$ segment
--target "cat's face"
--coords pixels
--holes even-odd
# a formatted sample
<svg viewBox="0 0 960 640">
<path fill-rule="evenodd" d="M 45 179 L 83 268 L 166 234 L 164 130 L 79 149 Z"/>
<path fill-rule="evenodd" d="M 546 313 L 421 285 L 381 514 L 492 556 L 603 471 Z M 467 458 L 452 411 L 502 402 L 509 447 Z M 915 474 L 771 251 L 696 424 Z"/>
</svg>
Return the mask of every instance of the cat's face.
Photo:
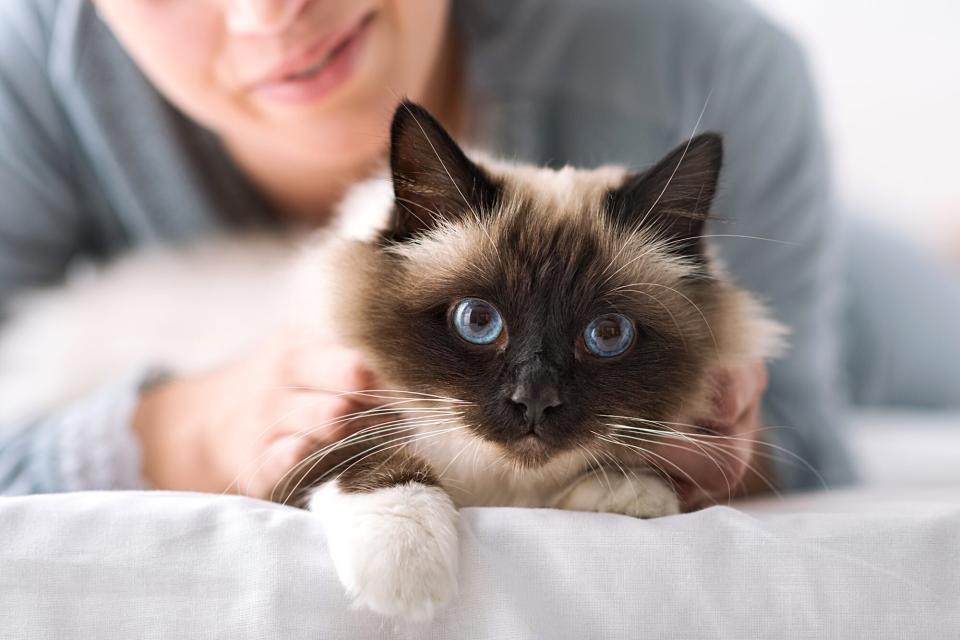
<svg viewBox="0 0 960 640">
<path fill-rule="evenodd" d="M 556 171 L 470 161 L 426 111 L 405 103 L 394 120 L 392 166 L 396 207 L 395 222 L 365 260 L 370 266 L 355 278 L 358 299 L 350 310 L 357 336 L 385 376 L 402 388 L 461 400 L 462 421 L 475 436 L 498 445 L 511 460 L 527 468 L 542 465 L 556 454 L 583 446 L 594 450 L 620 416 L 674 421 L 702 390 L 705 369 L 720 349 L 713 327 L 723 325 L 724 286 L 714 279 L 699 237 L 715 188 L 722 155 L 718 136 L 700 136 L 642 175 L 615 169 Z"/>
</svg>

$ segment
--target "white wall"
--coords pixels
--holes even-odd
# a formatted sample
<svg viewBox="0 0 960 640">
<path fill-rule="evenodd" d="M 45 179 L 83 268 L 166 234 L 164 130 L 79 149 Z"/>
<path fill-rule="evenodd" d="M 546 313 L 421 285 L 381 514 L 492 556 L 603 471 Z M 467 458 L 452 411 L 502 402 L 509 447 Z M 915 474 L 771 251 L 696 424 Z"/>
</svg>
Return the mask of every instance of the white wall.
<svg viewBox="0 0 960 640">
<path fill-rule="evenodd" d="M 841 191 L 849 200 L 868 208 L 872 215 L 899 226 L 922 239 L 941 246 L 960 244 L 960 0 L 753 0 L 757 5 L 798 38 L 808 52 L 820 91 Z"/>
</svg>

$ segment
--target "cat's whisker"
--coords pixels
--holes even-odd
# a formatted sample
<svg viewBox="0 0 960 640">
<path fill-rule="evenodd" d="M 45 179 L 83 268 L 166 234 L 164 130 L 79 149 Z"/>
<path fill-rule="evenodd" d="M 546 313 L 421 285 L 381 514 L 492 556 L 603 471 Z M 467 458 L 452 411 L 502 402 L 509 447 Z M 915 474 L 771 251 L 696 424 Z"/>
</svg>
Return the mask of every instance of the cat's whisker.
<svg viewBox="0 0 960 640">
<path fill-rule="evenodd" d="M 760 450 L 754 449 L 750 455 L 778 463 L 784 463 L 799 466 L 813 473 L 820 481 L 825 490 L 829 490 L 829 486 L 812 465 L 802 457 L 782 447 L 757 439 L 742 437 L 695 433 L 685 433 L 666 428 L 658 429 L 647 429 L 635 426 L 619 425 L 607 425 L 615 426 L 622 431 L 647 434 L 662 438 L 677 438 L 689 441 L 698 441 L 700 445 L 727 451 L 741 452 L 740 444 L 748 444 L 757 447 L 765 447 L 780 455 L 776 455 Z M 765 475 L 751 465 L 748 461 L 744 460 L 746 467 L 777 495 L 780 495 L 774 484 Z M 719 441 L 730 441 L 728 444 Z"/>
<path fill-rule="evenodd" d="M 327 455 L 338 449 L 348 446 L 354 446 L 370 440 L 376 440 L 403 431 L 408 431 L 435 424 L 440 424 L 451 422 L 455 418 L 435 418 L 427 419 L 414 417 L 399 420 L 389 423 L 373 425 L 347 437 L 336 441 L 310 454 L 289 469 L 275 484 L 275 488 L 283 483 L 289 475 L 296 473 L 301 468 L 313 460 L 320 461 Z"/>
<path fill-rule="evenodd" d="M 609 492 L 613 494 L 613 488 L 609 478 L 602 464 L 597 457 L 582 444 L 578 444 L 577 446 L 588 455 L 593 461 L 592 469 L 595 475 L 598 471 L 602 473 Z"/>
<path fill-rule="evenodd" d="M 706 428 L 701 425 L 697 425 L 689 423 L 675 422 L 660 420 L 655 420 L 634 416 L 627 416 L 608 414 L 597 414 L 598 417 L 619 420 L 634 421 L 657 425 L 666 425 L 687 427 L 696 431 L 699 437 L 707 437 L 726 438 L 731 437 L 716 433 L 702 433 Z M 765 426 L 751 430 L 757 433 L 776 430 L 788 429 L 789 427 L 781 425 Z"/>
<path fill-rule="evenodd" d="M 496 255 L 499 263 L 503 266 L 503 261 L 499 251 L 497 244 L 490 235 L 479 214 L 467 198 L 453 177 L 423 125 L 410 108 L 405 101 L 400 103 L 416 124 L 420 130 L 424 139 L 428 144 L 448 179 L 455 189 L 472 215 L 477 224 L 478 228 L 484 233 Z"/>
<path fill-rule="evenodd" d="M 402 447 L 409 446 L 415 453 L 419 453 L 422 446 L 428 446 L 436 443 L 433 439 L 419 436 L 427 436 L 440 433 L 435 429 L 417 434 L 408 442 L 403 442 L 402 446 L 392 447 L 387 447 L 387 449 L 394 448 L 395 450 L 381 463 L 385 465 L 389 463 L 396 454 L 404 450 Z M 465 428 L 466 427 L 456 420 L 449 420 L 436 426 L 442 426 L 445 424 L 456 424 L 459 426 L 452 428 L 446 428 L 442 433 L 447 433 Z M 352 464 L 339 474 L 338 478 L 350 468 L 354 465 Z M 354 464 L 361 463 L 362 459 L 354 463 Z"/>
<path fill-rule="evenodd" d="M 446 474 L 453 463 L 453 461 L 438 474 L 438 479 L 444 487 L 452 485 L 462 494 L 467 495 L 472 497 L 476 495 L 476 492 L 469 490 L 469 484 L 466 480 L 456 479 L 452 477 L 447 477 Z M 480 439 L 470 438 L 464 448 L 473 447 L 474 451 L 474 462 L 473 467 L 475 471 L 476 457 L 476 453 L 481 443 Z M 462 424 L 469 429 L 473 427 L 468 424 Z M 458 455 L 462 455 L 462 450 Z"/>
<path fill-rule="evenodd" d="M 428 416 L 412 416 L 374 425 L 370 428 L 363 429 L 354 434 L 338 440 L 328 445 L 323 449 L 334 449 L 349 445 L 353 445 L 376 436 L 380 436 L 386 431 L 401 428 L 406 428 L 411 425 L 416 426 L 432 424 L 436 422 L 455 419 L 460 416 L 454 413 Z"/>
<path fill-rule="evenodd" d="M 680 433 L 684 435 L 701 439 L 713 439 L 734 440 L 764 444 L 762 440 L 736 436 L 724 435 L 716 432 L 704 433 L 707 428 L 702 426 L 687 423 L 660 421 L 628 416 L 620 416 L 608 414 L 598 414 L 598 417 L 652 425 L 658 428 L 641 427 L 634 425 L 618 425 L 624 428 L 646 431 L 650 433 L 661 434 Z M 758 433 L 786 427 L 761 427 L 751 431 Z M 681 431 L 675 428 L 676 426 L 685 427 L 692 431 Z"/>
<path fill-rule="evenodd" d="M 561 469 L 560 465 L 551 468 L 551 475 L 557 482 L 562 481 L 569 477 L 575 470 L 579 469 L 575 461 L 568 457 L 564 459 L 564 465 Z"/>
<path fill-rule="evenodd" d="M 668 438 L 680 438 L 700 441 L 703 445 L 734 447 L 739 443 L 776 448 L 776 446 L 759 439 L 748 438 L 744 437 L 684 432 L 665 428 L 653 429 L 631 425 L 616 424 L 606 426 L 616 426 L 620 431 L 641 433 Z M 730 441 L 724 445 L 715 441 Z"/>
<path fill-rule="evenodd" d="M 355 460 L 339 473 L 335 479 L 339 479 L 345 473 L 354 466 L 362 462 L 368 458 L 384 451 L 394 449 L 394 453 L 386 459 L 386 463 L 403 447 L 426 440 L 444 435 L 465 429 L 462 425 L 443 429 L 414 434 L 413 435 L 388 441 L 372 447 L 346 460 L 339 463 L 327 471 L 325 475 L 329 474 L 348 462 L 359 456 L 359 459 Z"/>
<path fill-rule="evenodd" d="M 615 277 L 631 266 L 647 257 L 655 254 L 659 245 L 655 244 L 648 247 L 641 253 L 629 259 L 614 272 L 608 275 L 595 286 L 598 291 L 603 290 L 605 285 Z M 636 236 L 641 236 L 635 239 L 637 244 L 649 243 L 650 241 L 645 234 L 641 234 L 639 230 L 636 230 L 631 233 L 631 237 Z M 601 275 L 606 272 L 610 265 L 614 264 L 626 247 L 631 245 L 631 242 L 624 242 L 617 254 L 608 264 Z"/>
<path fill-rule="evenodd" d="M 642 481 L 637 473 L 633 470 L 629 470 L 608 451 L 604 450 L 600 450 L 596 453 L 615 466 L 620 473 L 626 478 L 632 477 L 634 479 L 639 483 Z M 634 483 L 630 483 L 636 501 L 640 502 L 640 497 L 635 484 Z"/>
<path fill-rule="evenodd" d="M 720 440 L 750 444 L 759 447 L 763 447 L 787 457 L 785 458 L 758 451 L 753 453 L 774 461 L 795 464 L 808 471 L 816 477 L 824 490 L 830 491 L 829 484 L 809 461 L 787 448 L 759 439 L 713 433 L 707 434 L 700 432 L 702 428 L 696 425 L 685 423 L 647 420 L 642 418 L 622 416 L 614 416 L 603 414 L 599 417 L 630 420 L 651 424 L 661 427 L 661 429 L 644 429 L 636 426 L 618 425 L 619 427 L 666 437 L 670 434 L 676 434 L 704 441 L 715 441 Z M 693 433 L 684 433 L 667 425 L 688 427 L 697 431 Z M 757 428 L 756 432 L 787 428 L 783 426 Z"/>
<path fill-rule="evenodd" d="M 646 464 L 658 477 L 667 482 L 675 494 L 679 494 L 679 490 L 676 479 L 667 472 L 658 464 L 656 459 L 647 454 L 642 448 L 634 448 L 633 453 L 641 458 Z M 612 458 L 615 457 L 611 454 L 607 454 Z M 624 444 L 622 443 L 614 443 L 617 444 Z"/>
<path fill-rule="evenodd" d="M 474 403 L 453 397 L 402 389 L 370 389 L 346 391 L 314 386 L 299 385 L 277 387 L 282 389 L 310 391 L 328 394 L 335 397 L 343 397 L 356 396 L 395 400 L 413 400 L 420 399 L 424 401 L 447 402 L 462 405 L 473 405 Z M 402 396 L 399 398 L 393 396 L 380 394 L 396 394 Z M 404 399 L 403 395 L 415 397 Z"/>
<path fill-rule="evenodd" d="M 476 444 L 474 448 L 473 455 L 470 465 L 472 476 L 476 476 L 477 467 L 479 463 L 479 460 L 481 440 L 478 437 L 475 441 Z M 470 423 L 465 426 L 467 426 L 475 432 L 476 432 L 476 427 Z"/>
<path fill-rule="evenodd" d="M 723 464 L 717 460 L 715 456 L 708 453 L 704 446 L 689 438 L 683 438 L 683 440 L 697 448 L 696 450 L 674 443 L 648 439 L 633 435 L 627 435 L 624 433 L 618 433 L 617 437 L 640 441 L 650 444 L 678 449 L 701 455 L 712 463 L 720 473 L 728 489 L 728 501 L 732 499 L 732 494 L 733 488 L 732 483 Z M 612 424 L 608 424 L 604 426 L 612 427 L 616 430 L 617 425 Z M 678 433 L 673 436 L 682 438 Z"/>
<path fill-rule="evenodd" d="M 681 438 L 685 442 L 697 447 L 696 451 L 681 444 L 666 442 L 659 440 L 654 440 L 624 433 L 616 433 L 617 437 L 639 441 L 649 444 L 674 448 L 700 454 L 707 458 L 716 466 L 723 476 L 728 488 L 728 492 L 733 490 L 733 486 L 723 466 L 718 462 L 714 456 L 707 453 L 704 446 L 715 451 L 719 449 L 716 455 L 729 457 L 738 460 L 748 470 L 764 483 L 777 497 L 782 497 L 776 487 L 764 474 L 748 461 L 741 456 L 742 450 L 738 449 L 733 445 L 722 445 L 715 443 L 697 443 L 693 440 L 676 435 L 666 437 Z M 727 499 L 732 499 L 732 493 Z"/>
<path fill-rule="evenodd" d="M 467 207 L 479 221 L 479 216 L 456 182 L 436 148 L 433 141 L 427 133 L 426 129 L 409 106 L 406 101 L 402 101 L 399 106 L 404 109 L 420 130 L 424 140 L 426 141 L 449 180 L 456 190 Z"/>
<path fill-rule="evenodd" d="M 673 468 L 685 478 L 705 496 L 707 496 L 716 503 L 716 501 L 706 489 L 686 471 L 670 460 L 661 455 L 646 448 L 633 445 L 620 441 L 614 437 L 599 433 L 592 432 L 599 439 L 623 447 L 638 453 L 641 457 L 652 456 Z M 664 471 L 661 467 L 661 471 Z"/>
<path fill-rule="evenodd" d="M 271 500 L 273 499 L 277 488 L 285 484 L 288 478 L 298 473 L 301 469 L 312 461 L 320 461 L 327 455 L 346 446 L 358 445 L 368 441 L 378 441 L 383 437 L 393 435 L 397 433 L 414 431 L 420 427 L 418 423 L 407 424 L 372 430 L 349 442 L 338 441 L 310 454 L 292 466 L 275 482 L 273 491 L 271 493 Z"/>
<path fill-rule="evenodd" d="M 343 465 L 368 452 L 370 453 L 359 460 L 350 465 L 348 469 L 358 462 L 381 450 L 387 445 L 397 442 L 400 443 L 392 446 L 403 446 L 411 442 L 420 437 L 427 435 L 436 435 L 464 428 L 459 426 L 436 432 L 432 431 L 425 434 L 420 432 L 394 438 L 374 445 L 342 461 L 324 472 L 324 476 L 330 475 L 330 473 Z M 329 451 L 322 456 L 317 457 L 306 471 L 301 476 L 293 488 L 286 492 L 287 496 L 282 503 L 285 504 L 299 489 L 305 479 L 309 477 L 326 455 L 330 453 Z M 304 463 L 300 463 L 294 469 L 304 466 Z M 419 428 L 423 425 L 415 425 L 410 428 Z M 304 460 L 308 460 L 314 456 L 309 456 Z M 448 420 L 446 425 L 454 421 Z M 288 474 L 284 474 L 283 481 Z"/>
<path fill-rule="evenodd" d="M 593 462 L 587 457 L 585 447 L 580 446 L 578 451 L 579 459 L 582 459 L 583 472 L 588 473 L 591 475 L 595 475 L 596 473 Z"/>
<path fill-rule="evenodd" d="M 682 439 L 687 441 L 700 440 L 699 444 L 703 446 L 720 448 L 724 450 L 741 450 L 740 446 L 736 443 L 728 443 L 726 444 L 704 439 L 705 438 L 718 438 L 717 436 L 703 436 L 695 434 L 680 434 L 659 430 L 649 430 L 643 429 L 631 428 L 629 429 L 616 429 L 619 431 L 627 433 L 631 432 L 647 434 L 660 438 Z M 754 450 L 750 456 L 756 456 L 767 460 L 800 466 L 800 463 L 794 460 L 785 459 L 781 456 L 767 452 Z M 756 446 L 774 446 L 762 441 L 756 441 L 748 439 L 739 439 L 733 438 L 733 440 L 743 440 L 744 443 L 752 444 Z M 719 436 L 720 439 L 725 437 Z"/>
<path fill-rule="evenodd" d="M 800 246 L 799 243 L 788 241 L 756 236 L 737 234 L 704 234 L 693 237 L 696 239 L 727 238 L 735 238 L 756 240 L 789 246 Z"/>
<path fill-rule="evenodd" d="M 411 408 L 396 408 L 386 409 L 376 408 L 369 411 L 329 420 L 316 424 L 295 434 L 295 441 L 299 441 L 309 437 L 319 431 L 324 430 L 336 425 L 343 424 L 381 417 L 386 418 L 397 417 L 397 421 L 414 421 L 420 419 L 454 416 L 461 416 L 462 412 L 451 410 L 427 410 Z M 337 440 L 339 442 L 353 437 L 356 433 L 366 431 L 370 427 L 363 427 L 357 431 Z M 379 427 L 391 424 L 391 422 L 378 422 L 372 427 Z M 396 416 L 406 416 L 401 418 Z"/>
<path fill-rule="evenodd" d="M 634 226 L 632 233 L 637 233 L 646 226 L 647 220 L 669 189 L 687 154 L 693 141 L 695 135 L 701 123 L 712 95 L 712 89 L 706 97 L 700 113 L 695 123 L 690 137 L 689 137 L 677 163 L 667 181 L 655 200 Z M 601 286 L 624 269 L 630 263 L 628 262 L 601 283 Z M 628 243 L 624 243 L 620 248 L 614 258 L 609 264 L 613 264 L 617 260 Z"/>
<path fill-rule="evenodd" d="M 684 423 L 654 421 L 634 417 L 606 415 L 601 414 L 597 417 L 609 418 L 619 420 L 635 421 L 656 426 L 658 428 L 641 427 L 634 425 L 619 425 L 620 427 L 660 435 L 668 435 L 678 433 L 686 436 L 703 440 L 727 440 L 754 444 L 779 449 L 777 446 L 760 439 L 750 438 L 743 436 L 726 435 L 710 430 L 710 433 L 704 433 L 707 428 L 702 426 Z M 760 434 L 764 432 L 789 428 L 784 426 L 771 426 L 752 429 L 752 433 Z M 681 431 L 667 425 L 675 425 L 689 428 L 693 431 Z M 783 450 L 784 454 L 791 453 L 787 450 Z"/>
<path fill-rule="evenodd" d="M 693 127 L 691 134 L 688 139 L 674 169 L 660 193 L 655 200 L 637 223 L 636 228 L 641 228 L 645 225 L 648 218 L 655 209 L 669 189 L 672 182 L 683 163 L 702 121 L 712 96 L 712 88 L 706 96 L 703 106 Z"/>
<path fill-rule="evenodd" d="M 508 456 L 508 452 L 504 452 L 498 457 L 489 463 L 485 469 L 488 469 L 492 467 L 496 467 L 500 463 Z"/>
<path fill-rule="evenodd" d="M 589 450 L 583 445 L 577 445 L 581 450 L 593 460 L 593 464 L 584 456 L 584 460 L 586 461 L 591 472 L 596 475 L 598 470 L 604 470 L 607 465 L 603 464 L 597 456 L 597 454 Z M 622 474 L 626 477 L 623 467 L 608 453 L 602 450 L 596 453 L 604 454 L 606 460 L 611 460 L 619 467 Z M 605 471 L 602 471 L 606 480 L 608 491 L 612 494 L 613 488 Z M 639 498 L 634 487 L 635 498 Z"/>
<path fill-rule="evenodd" d="M 467 440 L 466 444 L 464 445 L 456 455 L 452 457 L 445 467 L 438 473 L 438 481 L 442 481 L 443 477 L 463 454 L 469 448 L 478 444 L 480 440 Z"/>
<path fill-rule="evenodd" d="M 736 445 L 730 444 L 724 444 L 713 442 L 704 442 L 700 444 L 713 450 L 719 450 L 719 455 L 725 455 L 735 458 L 741 462 L 748 471 L 756 477 L 778 498 L 782 498 L 782 495 L 771 480 L 762 472 L 747 460 L 742 457 L 742 449 Z M 778 460 L 776 457 L 762 452 L 753 451 L 750 455 L 751 457 L 756 456 L 765 459 L 774 460 Z M 620 437 L 630 437 L 622 434 Z"/>
<path fill-rule="evenodd" d="M 361 430 L 356 433 L 329 444 L 310 455 L 314 456 L 346 446 L 354 445 L 374 437 L 378 437 L 389 431 L 402 429 L 413 428 L 451 421 L 458 418 L 460 414 L 452 413 L 443 415 L 425 416 L 415 416 L 399 419 L 385 423 L 380 423 Z"/>
<path fill-rule="evenodd" d="M 308 430 L 297 433 L 294 438 L 294 442 L 299 442 L 320 430 L 330 428 L 338 425 L 381 415 L 390 415 L 408 413 L 416 415 L 427 413 L 436 413 L 442 411 L 452 414 L 452 411 L 436 409 L 390 408 L 390 403 L 339 416 L 315 425 Z M 257 475 L 276 453 L 261 452 L 252 460 L 244 464 L 221 494 L 226 495 L 245 473 L 248 467 L 263 459 L 250 477 L 252 479 Z M 258 441 L 271 429 L 284 419 L 294 414 L 297 411 L 289 411 L 257 435 Z M 367 429 L 360 429 L 361 433 Z"/>
<path fill-rule="evenodd" d="M 314 426 L 308 431 L 298 435 L 295 441 L 299 441 L 322 428 L 328 428 L 344 423 L 384 413 L 396 413 L 413 412 L 417 410 L 402 408 L 388 410 L 390 403 L 339 416 Z M 251 478 L 255 476 L 271 458 L 275 454 L 262 452 L 252 460 L 243 465 L 220 495 L 226 495 L 245 473 L 248 467 L 266 456 L 254 472 Z M 325 398 L 318 398 L 315 403 L 305 405 L 284 413 L 259 432 L 255 441 L 260 441 L 266 433 L 288 418 L 300 411 L 309 409 L 325 401 Z"/>
<path fill-rule="evenodd" d="M 423 227 L 429 227 L 432 225 L 427 225 L 423 220 L 412 211 L 405 205 L 413 205 L 425 211 L 430 214 L 433 223 L 437 223 L 442 222 L 443 218 L 439 211 L 431 208 L 421 203 L 395 195 L 394 199 L 397 203 L 401 203 L 405 210 L 417 219 Z"/>
</svg>

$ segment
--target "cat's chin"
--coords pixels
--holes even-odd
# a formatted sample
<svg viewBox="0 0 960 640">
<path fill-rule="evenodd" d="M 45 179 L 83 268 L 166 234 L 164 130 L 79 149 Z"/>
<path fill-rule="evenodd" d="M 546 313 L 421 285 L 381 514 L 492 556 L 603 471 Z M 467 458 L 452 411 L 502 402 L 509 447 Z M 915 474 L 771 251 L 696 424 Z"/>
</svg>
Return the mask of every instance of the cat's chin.
<svg viewBox="0 0 960 640">
<path fill-rule="evenodd" d="M 519 439 L 500 444 L 514 464 L 523 469 L 535 469 L 546 465 L 558 452 L 558 448 L 536 435 L 530 434 Z"/>
</svg>

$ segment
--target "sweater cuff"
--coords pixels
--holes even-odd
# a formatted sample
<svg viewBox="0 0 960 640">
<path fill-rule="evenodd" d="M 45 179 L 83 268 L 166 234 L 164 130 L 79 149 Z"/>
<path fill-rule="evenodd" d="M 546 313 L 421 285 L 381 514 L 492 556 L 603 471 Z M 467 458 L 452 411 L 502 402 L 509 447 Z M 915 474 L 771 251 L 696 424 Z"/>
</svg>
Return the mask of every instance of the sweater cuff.
<svg viewBox="0 0 960 640">
<path fill-rule="evenodd" d="M 71 406 L 59 415 L 57 432 L 51 453 L 56 457 L 49 469 L 60 476 L 58 484 L 65 491 L 125 489 L 130 490 L 149 488 L 142 475 L 142 453 L 140 443 L 132 428 L 132 422 L 141 390 L 160 376 L 155 370 L 140 370 L 129 375 Z"/>
</svg>

